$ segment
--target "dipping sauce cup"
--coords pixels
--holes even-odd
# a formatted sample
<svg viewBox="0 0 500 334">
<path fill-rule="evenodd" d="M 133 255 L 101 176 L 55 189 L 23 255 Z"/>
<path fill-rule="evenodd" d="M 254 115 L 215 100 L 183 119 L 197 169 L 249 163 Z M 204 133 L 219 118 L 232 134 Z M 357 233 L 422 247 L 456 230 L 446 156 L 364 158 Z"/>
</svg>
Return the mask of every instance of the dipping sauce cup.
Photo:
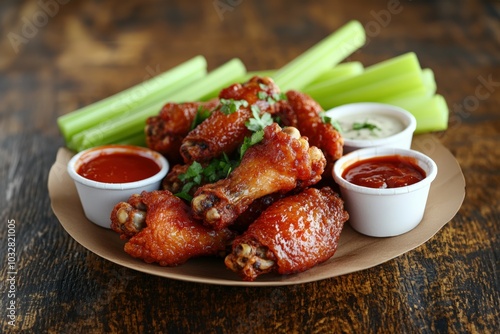
<svg viewBox="0 0 500 334">
<path fill-rule="evenodd" d="M 410 148 L 414 132 L 416 128 L 416 118 L 409 112 L 396 106 L 380 103 L 366 103 L 362 102 L 343 105 L 326 111 L 325 114 L 333 120 L 340 126 L 342 136 L 344 140 L 344 155 L 358 149 L 370 147 L 394 147 L 408 149 Z"/>
<path fill-rule="evenodd" d="M 126 145 L 107 145 L 89 149 L 76 154 L 69 162 L 67 168 L 69 174 L 75 183 L 85 215 L 90 221 L 102 227 L 110 228 L 110 215 L 113 208 L 117 203 L 127 200 L 132 194 L 160 189 L 162 181 L 169 169 L 169 163 L 160 153 L 142 147 Z"/>
<path fill-rule="evenodd" d="M 340 186 L 341 195 L 345 202 L 346 208 L 350 215 L 349 222 L 353 229 L 365 235 L 376 237 L 387 237 L 396 236 L 408 232 L 417 226 L 423 218 L 431 184 L 437 175 L 437 166 L 434 161 L 425 155 L 415 150 L 397 148 L 376 147 L 357 150 L 345 155 L 334 163 L 333 172 L 334 181 Z M 378 157 L 401 157 L 406 161 L 411 161 L 425 174 L 421 180 L 411 184 L 396 187 L 376 188 L 358 185 L 346 180 L 344 172 L 361 161 L 368 161 Z"/>
</svg>

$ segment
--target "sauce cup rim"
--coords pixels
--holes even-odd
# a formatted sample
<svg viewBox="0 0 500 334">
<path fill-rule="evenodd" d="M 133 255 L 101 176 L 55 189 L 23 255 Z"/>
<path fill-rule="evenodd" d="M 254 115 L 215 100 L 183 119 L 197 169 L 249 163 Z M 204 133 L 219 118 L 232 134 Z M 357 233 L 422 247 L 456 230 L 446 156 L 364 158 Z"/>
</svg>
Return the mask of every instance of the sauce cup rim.
<svg viewBox="0 0 500 334">
<path fill-rule="evenodd" d="M 422 153 L 415 150 L 389 147 L 368 147 L 351 152 L 345 155 L 336 161 L 332 169 L 332 175 L 336 183 L 340 186 L 348 190 L 369 195 L 385 196 L 409 193 L 430 185 L 432 181 L 436 178 L 438 170 L 436 163 L 429 157 Z M 399 155 L 416 159 L 420 166 L 426 173 L 425 178 L 420 181 L 410 185 L 396 188 L 387 188 L 383 189 L 360 186 L 352 183 L 343 178 L 342 174 L 345 169 L 352 164 L 358 161 L 376 157 L 390 156 L 392 155 Z"/>
<path fill-rule="evenodd" d="M 169 170 L 169 163 L 161 154 L 148 148 L 133 145 L 110 144 L 87 149 L 78 153 L 71 158 L 67 165 L 67 172 L 74 181 L 87 186 L 99 189 L 110 190 L 123 190 L 143 187 L 145 185 L 153 183 L 164 178 Z M 85 156 L 94 156 L 106 151 L 115 152 L 131 152 L 151 159 L 160 166 L 160 171 L 149 177 L 138 181 L 121 183 L 110 183 L 91 180 L 84 177 L 77 173 L 78 163 L 81 163 Z"/>
<path fill-rule="evenodd" d="M 345 145 L 353 147 L 366 147 L 382 145 L 392 142 L 397 141 L 400 137 L 404 137 L 408 135 L 412 135 L 416 128 L 417 123 L 415 117 L 408 111 L 397 106 L 383 103 L 373 102 L 358 102 L 341 105 L 330 109 L 324 112 L 327 116 L 333 119 L 339 118 L 343 116 L 370 113 L 395 116 L 399 118 L 404 124 L 404 128 L 402 131 L 386 137 L 375 139 L 355 139 L 343 138 Z"/>
</svg>

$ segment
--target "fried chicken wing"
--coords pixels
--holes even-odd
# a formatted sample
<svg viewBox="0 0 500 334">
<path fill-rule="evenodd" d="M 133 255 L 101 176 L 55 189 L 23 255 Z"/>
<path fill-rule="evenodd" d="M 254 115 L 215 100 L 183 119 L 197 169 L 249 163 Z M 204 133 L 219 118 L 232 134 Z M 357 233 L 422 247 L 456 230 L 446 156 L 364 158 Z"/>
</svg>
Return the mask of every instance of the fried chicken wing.
<svg viewBox="0 0 500 334">
<path fill-rule="evenodd" d="M 206 225 L 216 229 L 220 229 L 232 224 L 239 215 L 246 210 L 253 201 L 264 196 L 277 192 L 287 192 L 299 186 L 304 188 L 319 181 L 326 165 L 326 161 L 322 151 L 315 147 L 310 147 L 306 138 L 302 137 L 296 128 L 288 127 L 282 130 L 276 122 L 264 129 L 264 137 L 262 142 L 249 148 L 243 157 L 240 165 L 231 172 L 228 177 L 215 183 L 202 186 L 197 191 L 191 203 L 196 217 L 203 220 Z"/>
<path fill-rule="evenodd" d="M 339 159 L 343 153 L 343 139 L 340 133 L 334 128 L 332 124 L 323 122 L 320 115 L 322 108 L 318 103 L 306 94 L 291 90 L 286 93 L 288 102 L 291 108 L 295 113 L 297 127 L 303 136 L 308 137 L 311 145 L 316 146 L 321 149 L 324 153 L 328 162 L 333 162 Z"/>
<path fill-rule="evenodd" d="M 111 213 L 112 229 L 121 234 L 121 238 L 125 239 L 130 238 L 124 247 L 125 251 L 133 257 L 142 259 L 149 264 L 155 262 L 163 266 L 175 266 L 185 262 L 192 257 L 212 255 L 218 255 L 224 252 L 228 244 L 235 234 L 227 229 L 215 231 L 204 226 L 194 219 L 191 208 L 180 199 L 168 191 L 158 190 L 150 192 L 143 192 L 139 195 L 132 196 L 128 203 L 124 202 L 118 203 Z M 128 224 L 135 220 L 137 224 Z"/>
<path fill-rule="evenodd" d="M 187 164 L 194 161 L 203 162 L 208 161 L 225 153 L 233 152 L 244 140 L 250 133 L 245 124 L 251 116 L 251 112 L 249 108 L 241 107 L 236 111 L 227 115 L 219 109 L 214 111 L 211 116 L 190 132 L 184 139 L 180 147 L 180 153 L 183 157 L 183 161 Z"/>
<path fill-rule="evenodd" d="M 242 84 L 236 83 L 222 90 L 219 95 L 219 99 L 224 99 L 243 100 L 247 101 L 249 105 L 257 105 L 262 112 L 268 112 L 272 114 L 275 112 L 275 103 L 270 103 L 269 96 L 275 100 L 275 96 L 280 94 L 280 89 L 270 77 L 264 77 L 254 76 L 245 83 Z"/>
<path fill-rule="evenodd" d="M 179 104 L 170 102 L 165 104 L 157 116 L 149 117 L 146 122 L 145 130 L 147 147 L 157 151 L 162 154 L 173 164 L 181 162 L 182 158 L 179 151 L 183 139 L 189 132 L 195 119 L 197 113 L 200 108 L 210 111 L 218 106 L 218 100 L 216 99 L 206 102 L 188 102 Z"/>
<path fill-rule="evenodd" d="M 251 132 L 246 128 L 246 123 L 252 115 L 251 106 L 255 105 L 259 107 L 261 113 L 266 112 L 272 113 L 274 110 L 274 104 L 269 102 L 268 97 L 279 94 L 279 89 L 270 78 L 263 78 L 255 77 L 243 84 L 234 84 L 222 90 L 219 95 L 220 100 L 247 101 L 247 106 L 239 105 L 237 110 L 233 112 L 225 112 L 223 103 L 204 121 L 189 133 L 184 139 L 180 147 L 180 151 L 185 163 L 189 163 L 193 161 L 203 162 L 219 156 L 223 153 L 230 153 L 240 146 L 244 139 Z"/>
<path fill-rule="evenodd" d="M 344 209 L 343 202 L 338 195 L 330 187 L 325 187 L 320 190 L 315 188 L 309 188 L 298 194 L 284 198 L 274 203 L 260 215 L 255 222 L 251 224 L 246 232 L 235 238 L 232 247 L 232 253 L 226 256 L 225 263 L 228 268 L 237 273 L 246 281 L 254 281 L 259 275 L 271 272 L 276 272 L 280 274 L 290 274 L 304 271 L 331 258 L 336 251 L 342 229 L 349 216 Z"/>
</svg>

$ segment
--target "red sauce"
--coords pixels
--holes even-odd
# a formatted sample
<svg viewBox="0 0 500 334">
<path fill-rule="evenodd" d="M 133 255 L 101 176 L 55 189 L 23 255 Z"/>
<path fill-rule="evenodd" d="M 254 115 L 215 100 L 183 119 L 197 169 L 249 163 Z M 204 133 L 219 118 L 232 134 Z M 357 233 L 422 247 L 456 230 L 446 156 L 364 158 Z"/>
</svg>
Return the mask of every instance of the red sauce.
<svg viewBox="0 0 500 334">
<path fill-rule="evenodd" d="M 398 155 L 390 156 L 377 157 L 361 160 L 351 165 L 344 170 L 342 177 L 352 183 L 361 186 L 373 188 L 395 188 L 410 185 L 416 183 L 425 178 L 426 174 L 424 170 L 419 167 L 415 159 Z"/>
<path fill-rule="evenodd" d="M 151 177 L 160 171 L 160 166 L 152 159 L 137 154 L 121 152 L 116 153 L 102 154 L 84 163 L 78 168 L 77 173 L 84 177 L 95 181 L 107 183 L 125 183 L 139 181 Z"/>
</svg>

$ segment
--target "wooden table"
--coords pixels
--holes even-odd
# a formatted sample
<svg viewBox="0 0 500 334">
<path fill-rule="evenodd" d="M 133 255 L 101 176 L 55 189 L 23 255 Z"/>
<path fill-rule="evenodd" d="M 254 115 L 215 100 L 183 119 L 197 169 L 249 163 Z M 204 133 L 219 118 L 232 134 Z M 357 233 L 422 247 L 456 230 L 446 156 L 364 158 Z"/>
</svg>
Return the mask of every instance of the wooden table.
<svg viewBox="0 0 500 334">
<path fill-rule="evenodd" d="M 500 3 L 496 1 L 324 1 L 308 2 L 288 1 L 207 1 L 203 2 L 77 1 L 48 0 L 1 3 L 0 78 L 1 123 L 0 128 L 1 274 L 1 332 L 58 333 L 342 333 L 492 333 L 500 329 L 500 243 L 499 239 L 500 191 Z M 122 90 L 198 54 L 205 56 L 211 69 L 234 57 L 240 58 L 250 70 L 278 68 L 351 19 L 358 19 L 367 28 L 369 43 L 349 58 L 369 65 L 409 51 L 415 51 L 423 66 L 434 70 L 439 92 L 445 97 L 450 108 L 450 123 L 447 131 L 435 134 L 457 159 L 465 175 L 467 190 L 465 201 L 455 217 L 425 244 L 390 261 L 363 271 L 301 285 L 253 288 L 210 285 L 161 278 L 125 268 L 101 258 L 74 241 L 61 226 L 51 209 L 47 188 L 47 176 L 58 150 L 64 143 L 56 124 L 56 117 Z M 15 246 L 15 266 L 9 269 L 9 246 Z M 14 311 L 7 309 L 12 301 L 16 304 Z"/>
</svg>

